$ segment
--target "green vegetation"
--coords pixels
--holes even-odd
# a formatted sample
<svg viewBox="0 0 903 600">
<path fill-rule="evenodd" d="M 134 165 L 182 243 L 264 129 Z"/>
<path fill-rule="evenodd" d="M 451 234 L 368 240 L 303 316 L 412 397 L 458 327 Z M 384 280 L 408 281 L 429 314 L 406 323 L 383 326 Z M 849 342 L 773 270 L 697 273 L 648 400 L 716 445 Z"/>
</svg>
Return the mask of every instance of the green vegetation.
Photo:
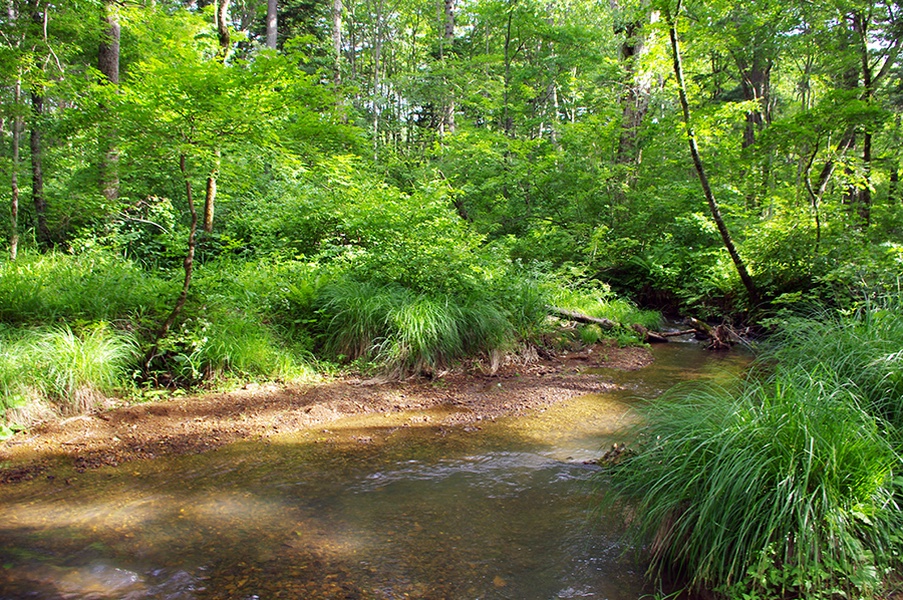
<svg viewBox="0 0 903 600">
<path fill-rule="evenodd" d="M 643 495 L 644 532 L 653 536 L 654 572 L 677 569 L 695 586 L 734 595 L 877 594 L 900 546 L 887 527 L 896 522 L 899 432 L 903 428 L 900 275 L 903 270 L 903 192 L 900 185 L 903 132 L 903 9 L 895 2 L 635 0 L 475 0 L 465 3 L 406 0 L 387 4 L 282 0 L 266 20 L 262 1 L 36 2 L 9 0 L 0 17 L 0 184 L 3 255 L 0 265 L 0 433 L 42 415 L 85 408 L 101 395 L 137 389 L 229 385 L 254 379 L 289 380 L 345 368 L 397 377 L 432 376 L 469 361 L 598 342 L 604 335 L 625 344 L 641 341 L 632 326 L 660 327 L 661 314 L 687 315 L 778 332 L 758 374 L 737 391 L 708 391 L 672 398 L 650 413 L 648 447 L 634 462 L 644 479 L 624 482 L 625 495 Z M 548 313 L 553 306 L 618 323 L 561 327 Z"/>
<path fill-rule="evenodd" d="M 0 406 L 8 416 L 13 411 L 25 425 L 33 419 L 45 417 L 45 411 L 54 408 L 65 414 L 79 413 L 93 406 L 98 397 L 126 389 L 132 385 L 129 369 L 133 366 L 137 348 L 133 337 L 98 324 L 77 334 L 67 326 L 61 326 L 5 332 L 0 341 Z M 44 402 L 50 402 L 54 406 L 46 406 Z"/>
<path fill-rule="evenodd" d="M 691 388 L 675 390 L 643 408 L 644 422 L 637 433 L 638 452 L 610 470 L 610 502 L 620 499 L 627 503 L 635 542 L 649 549 L 652 574 L 675 576 L 694 590 L 713 590 L 728 598 L 878 598 L 899 580 L 903 547 L 903 478 L 903 460 L 899 424 L 884 417 L 898 417 L 903 397 L 893 386 L 899 384 L 899 365 L 888 347 L 900 348 L 902 316 L 893 300 L 832 321 L 796 320 L 782 332 L 783 343 L 764 355 L 758 372 L 732 389 Z M 862 352 L 848 346 L 861 333 Z"/>
</svg>

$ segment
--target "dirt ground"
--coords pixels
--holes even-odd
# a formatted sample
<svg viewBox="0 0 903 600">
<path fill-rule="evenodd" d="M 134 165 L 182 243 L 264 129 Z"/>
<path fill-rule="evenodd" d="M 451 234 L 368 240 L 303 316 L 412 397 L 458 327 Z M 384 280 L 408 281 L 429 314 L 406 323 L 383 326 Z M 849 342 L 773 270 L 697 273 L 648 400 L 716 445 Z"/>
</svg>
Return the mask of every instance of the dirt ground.
<svg viewBox="0 0 903 600">
<path fill-rule="evenodd" d="M 652 363 L 652 354 L 644 348 L 621 348 L 608 344 L 530 361 L 510 359 L 491 375 L 477 366 L 431 379 L 385 382 L 346 377 L 322 383 L 297 385 L 250 385 L 234 392 L 175 398 L 157 402 L 127 405 L 47 423 L 0 443 L 0 485 L 44 477 L 49 477 L 158 456 L 203 452 L 239 440 L 256 439 L 316 427 L 349 415 L 426 409 L 448 404 L 458 408 L 449 419 L 448 426 L 461 425 L 511 414 L 519 414 L 580 395 L 607 391 L 616 387 L 603 376 L 585 373 L 586 368 L 595 367 L 635 370 Z"/>
</svg>

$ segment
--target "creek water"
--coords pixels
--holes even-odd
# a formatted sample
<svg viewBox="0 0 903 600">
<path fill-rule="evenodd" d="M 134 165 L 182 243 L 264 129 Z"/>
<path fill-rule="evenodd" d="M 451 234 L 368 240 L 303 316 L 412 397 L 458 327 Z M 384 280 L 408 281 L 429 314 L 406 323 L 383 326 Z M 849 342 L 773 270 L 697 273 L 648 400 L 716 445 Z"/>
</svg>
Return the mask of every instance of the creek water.
<svg viewBox="0 0 903 600">
<path fill-rule="evenodd" d="M 137 462 L 87 472 L 70 481 L 38 480 L 0 487 L 0 598 L 187 599 L 227 598 L 232 599 L 538 599 L 584 598 L 634 600 L 645 593 L 641 568 L 619 544 L 620 518 L 593 511 L 600 492 L 592 480 L 597 468 L 583 463 L 599 455 L 631 418 L 631 405 L 683 381 L 716 378 L 743 370 L 749 359 L 741 354 L 710 354 L 693 344 L 677 343 L 654 348 L 655 364 L 633 373 L 601 369 L 595 374 L 625 387 L 613 394 L 580 397 L 525 416 L 480 423 L 480 427 L 446 427 L 439 424 L 450 409 L 349 418 L 314 431 L 257 442 L 236 444 L 203 454 Z"/>
</svg>

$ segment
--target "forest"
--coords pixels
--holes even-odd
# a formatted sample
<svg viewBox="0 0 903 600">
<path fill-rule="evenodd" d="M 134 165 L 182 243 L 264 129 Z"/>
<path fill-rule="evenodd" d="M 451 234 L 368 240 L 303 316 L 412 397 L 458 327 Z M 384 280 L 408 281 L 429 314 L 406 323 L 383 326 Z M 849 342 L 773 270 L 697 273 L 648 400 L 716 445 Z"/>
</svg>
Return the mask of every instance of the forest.
<svg viewBox="0 0 903 600">
<path fill-rule="evenodd" d="M 640 540 L 653 540 L 651 573 L 680 575 L 690 588 L 737 598 L 885 597 L 900 583 L 903 422 L 903 191 L 900 180 L 903 139 L 903 6 L 891 0 L 740 1 L 656 0 L 4 0 L 0 20 L 0 166 L 4 254 L 0 259 L 0 433 L 6 437 L 45 419 L 89 410 L 108 394 L 148 400 L 179 390 L 222 389 L 252 381 L 292 381 L 351 370 L 396 379 L 433 377 L 473 359 L 491 363 L 612 337 L 620 345 L 643 344 L 643 331 L 686 316 L 748 333 L 762 349 L 752 375 L 734 388 L 696 390 L 649 409 L 635 453 L 605 473 L 620 491 L 605 502 L 636 502 Z M 613 325 L 582 324 L 563 335 L 553 318 L 556 310 L 575 311 Z M 739 523 L 732 538 L 723 523 Z"/>
</svg>

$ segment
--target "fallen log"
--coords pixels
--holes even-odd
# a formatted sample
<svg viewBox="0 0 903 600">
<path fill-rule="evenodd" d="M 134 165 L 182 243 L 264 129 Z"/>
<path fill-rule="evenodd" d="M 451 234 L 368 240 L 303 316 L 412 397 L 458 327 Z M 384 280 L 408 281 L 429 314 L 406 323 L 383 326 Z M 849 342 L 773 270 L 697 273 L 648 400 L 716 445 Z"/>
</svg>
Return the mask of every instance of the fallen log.
<svg viewBox="0 0 903 600">
<path fill-rule="evenodd" d="M 554 307 L 550 307 L 549 312 L 554 315 L 566 318 L 570 320 L 587 324 L 596 324 L 606 330 L 612 329 L 618 326 L 619 324 L 608 319 L 594 317 L 575 311 Z"/>
<path fill-rule="evenodd" d="M 554 315 L 570 320 L 587 324 L 597 324 L 605 330 L 610 330 L 616 327 L 620 326 L 620 324 L 609 319 L 593 317 L 576 311 L 554 307 L 550 307 L 549 312 Z M 663 343 L 668 341 L 667 336 L 657 332 L 650 331 L 641 325 L 634 324 L 629 327 L 637 332 L 648 343 Z"/>
<path fill-rule="evenodd" d="M 664 332 L 657 332 L 660 336 L 665 338 L 676 337 L 698 333 L 696 329 L 687 329 L 687 330 Z"/>
<path fill-rule="evenodd" d="M 724 324 L 713 327 L 695 318 L 689 318 L 688 322 L 700 333 L 696 335 L 701 339 L 708 339 L 707 348 L 713 350 L 722 350 L 731 348 L 740 339 L 732 332 L 730 328 Z"/>
<path fill-rule="evenodd" d="M 714 338 L 711 327 L 706 324 L 691 318 L 691 324 L 695 327 L 692 329 L 669 332 L 663 332 L 651 331 L 638 324 L 633 324 L 629 327 L 637 332 L 648 343 L 668 343 L 668 338 L 691 334 L 695 334 L 704 339 Z M 550 314 L 570 320 L 586 324 L 596 324 L 607 331 L 622 325 L 609 319 L 595 317 L 576 311 L 554 307 L 549 307 Z"/>
</svg>

